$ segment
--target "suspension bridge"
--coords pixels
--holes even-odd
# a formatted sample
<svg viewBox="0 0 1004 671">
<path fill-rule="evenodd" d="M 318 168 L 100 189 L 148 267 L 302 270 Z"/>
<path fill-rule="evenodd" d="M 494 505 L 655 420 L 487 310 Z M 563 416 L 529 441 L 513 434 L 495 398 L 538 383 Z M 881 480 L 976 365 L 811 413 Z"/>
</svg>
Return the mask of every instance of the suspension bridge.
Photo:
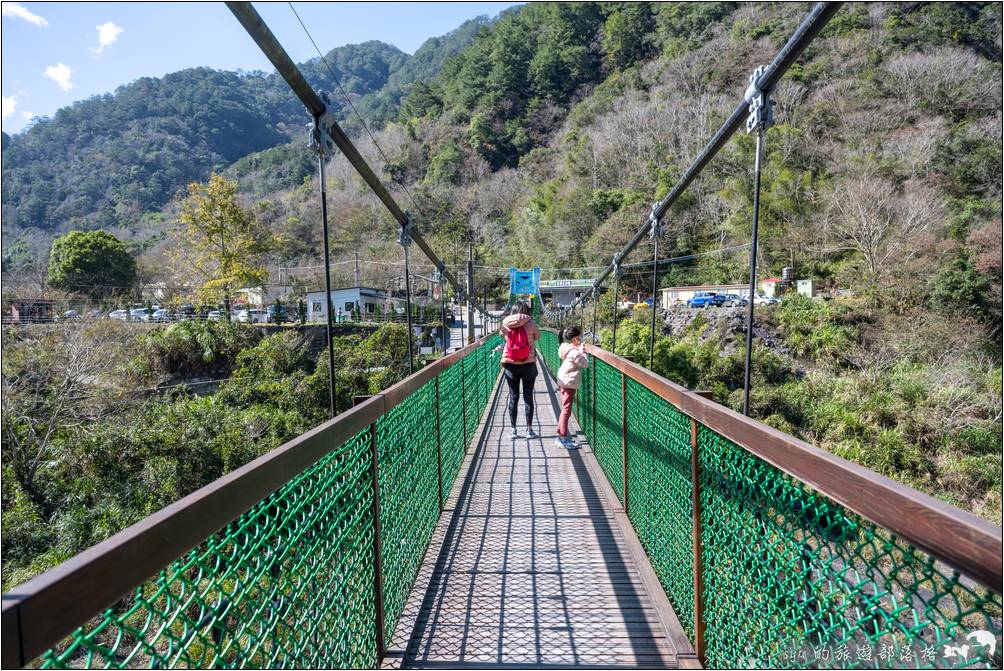
<svg viewBox="0 0 1004 671">
<path fill-rule="evenodd" d="M 481 337 L 474 338 L 472 313 L 486 311 L 473 292 L 471 261 L 464 285 L 444 265 L 334 120 L 323 97 L 313 91 L 249 3 L 227 4 L 313 116 L 324 209 L 324 159 L 337 149 L 348 158 L 400 226 L 403 249 L 414 243 L 468 306 L 468 345 L 424 368 L 309 431 L 2 596 L 2 665 L 50 668 L 378 668 L 612 668 L 1001 667 L 1002 530 L 986 521 L 794 438 L 671 382 L 611 351 L 585 344 L 591 359 L 575 401 L 573 426 L 584 448 L 574 451 L 552 448 L 556 419 L 557 334 L 546 328 L 536 346 L 542 381 L 536 388 L 536 438 L 509 439 L 500 394 L 500 336 L 485 313 Z M 603 282 L 620 278 L 625 258 L 648 234 L 657 239 L 668 209 L 741 125 L 762 136 L 769 123 L 769 92 L 840 5 L 818 3 L 770 64 L 755 73 L 744 99 L 626 246 L 596 276 L 590 291 L 562 310 L 534 301 L 540 320 L 553 325 L 585 323 Z"/>
</svg>

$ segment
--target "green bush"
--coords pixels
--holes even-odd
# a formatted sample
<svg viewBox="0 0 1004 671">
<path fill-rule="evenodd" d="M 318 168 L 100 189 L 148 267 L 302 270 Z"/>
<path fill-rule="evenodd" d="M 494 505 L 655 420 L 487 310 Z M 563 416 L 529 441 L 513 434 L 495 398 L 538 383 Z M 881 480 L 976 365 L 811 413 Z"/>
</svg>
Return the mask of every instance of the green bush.
<svg viewBox="0 0 1004 671">
<path fill-rule="evenodd" d="M 197 320 L 189 320 L 172 324 L 166 328 L 152 331 L 144 340 L 144 352 L 137 362 L 138 367 L 178 377 L 224 375 L 232 369 L 240 352 L 256 343 L 260 336 L 260 330 L 236 322 Z"/>
<path fill-rule="evenodd" d="M 989 284 L 987 276 L 976 271 L 968 254 L 963 253 L 956 256 L 945 264 L 931 282 L 929 301 L 932 308 L 946 316 L 958 315 L 985 318 L 991 315 L 991 307 L 989 303 Z"/>
</svg>

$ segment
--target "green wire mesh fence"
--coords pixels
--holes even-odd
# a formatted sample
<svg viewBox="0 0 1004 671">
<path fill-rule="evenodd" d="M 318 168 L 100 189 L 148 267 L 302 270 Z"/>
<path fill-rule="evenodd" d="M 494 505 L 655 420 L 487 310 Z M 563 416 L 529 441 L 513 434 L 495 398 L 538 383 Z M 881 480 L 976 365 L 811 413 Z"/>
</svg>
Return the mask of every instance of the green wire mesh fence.
<svg viewBox="0 0 1004 671">
<path fill-rule="evenodd" d="M 951 668 L 1000 668 L 1000 652 L 986 645 L 975 646 L 965 637 L 972 632 L 986 631 L 999 641 L 1001 630 L 1001 597 L 909 544 L 819 494 L 706 427 L 699 426 L 698 451 L 700 462 L 705 611 L 709 665 L 720 666 L 737 662 L 761 668 L 830 666 L 839 668 L 894 667 L 929 668 L 939 666 Z M 946 645 L 959 650 L 946 653 Z"/>
<path fill-rule="evenodd" d="M 711 668 L 1001 668 L 1001 595 L 854 513 L 681 412 L 676 406 L 628 375 L 622 400 L 622 371 L 593 356 L 584 372 L 575 413 L 600 465 L 622 502 L 627 462 L 628 515 L 682 625 L 695 644 L 698 619 L 704 626 L 704 663 Z M 695 612 L 692 460 L 695 449 L 698 458 L 701 560 L 703 612 Z M 557 373 L 557 335 L 545 330 L 538 346 L 552 374 Z M 626 401 L 626 453 L 621 439 Z"/>
<path fill-rule="evenodd" d="M 335 446 L 321 459 L 72 634 L 32 663 L 43 668 L 370 668 L 379 662 L 377 627 L 373 452 L 376 445 L 384 624 L 383 637 L 389 638 L 403 609 L 440 514 L 437 459 L 437 435 L 441 451 L 443 497 L 448 495 L 488 400 L 499 369 L 498 335 L 490 336 L 464 358 L 439 373 L 352 438 Z"/>
<path fill-rule="evenodd" d="M 626 381 L 629 498 L 629 517 L 672 604 L 686 632 L 693 637 L 693 551 L 692 542 L 691 427 L 689 418 L 651 391 L 629 377 Z M 598 367 L 611 367 L 602 361 Z"/>
</svg>

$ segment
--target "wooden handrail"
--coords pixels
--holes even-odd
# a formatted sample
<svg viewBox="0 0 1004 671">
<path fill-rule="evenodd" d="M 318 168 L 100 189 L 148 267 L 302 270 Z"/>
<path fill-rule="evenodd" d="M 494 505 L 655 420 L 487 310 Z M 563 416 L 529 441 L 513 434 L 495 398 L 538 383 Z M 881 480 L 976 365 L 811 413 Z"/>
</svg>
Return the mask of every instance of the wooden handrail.
<svg viewBox="0 0 1004 671">
<path fill-rule="evenodd" d="M 585 351 L 616 369 L 662 398 L 688 416 L 860 516 L 886 529 L 1000 594 L 1002 589 L 1002 529 L 983 519 L 914 489 L 743 415 L 668 380 L 641 366 L 594 345 L 584 344 Z"/>
<path fill-rule="evenodd" d="M 396 384 L 292 440 L 190 494 L 51 569 L 3 594 L 0 624 L 2 631 L 0 666 L 6 668 L 22 667 L 82 624 L 248 510 L 332 451 L 372 424 L 423 385 L 471 354 L 490 334 L 459 350 L 430 364 Z"/>
</svg>

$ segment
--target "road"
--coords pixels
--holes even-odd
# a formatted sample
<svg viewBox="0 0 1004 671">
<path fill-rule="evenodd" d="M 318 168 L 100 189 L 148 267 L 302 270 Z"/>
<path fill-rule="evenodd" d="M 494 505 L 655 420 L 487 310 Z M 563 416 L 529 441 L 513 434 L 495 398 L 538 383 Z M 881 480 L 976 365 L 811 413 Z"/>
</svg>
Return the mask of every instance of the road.
<svg viewBox="0 0 1004 671">
<path fill-rule="evenodd" d="M 451 352 L 461 348 L 466 344 L 466 310 L 455 306 L 453 312 L 458 317 L 450 329 L 450 337 L 448 350 Z M 475 333 L 475 337 L 479 337 L 481 323 L 479 314 L 475 311 L 474 321 Z"/>
</svg>

